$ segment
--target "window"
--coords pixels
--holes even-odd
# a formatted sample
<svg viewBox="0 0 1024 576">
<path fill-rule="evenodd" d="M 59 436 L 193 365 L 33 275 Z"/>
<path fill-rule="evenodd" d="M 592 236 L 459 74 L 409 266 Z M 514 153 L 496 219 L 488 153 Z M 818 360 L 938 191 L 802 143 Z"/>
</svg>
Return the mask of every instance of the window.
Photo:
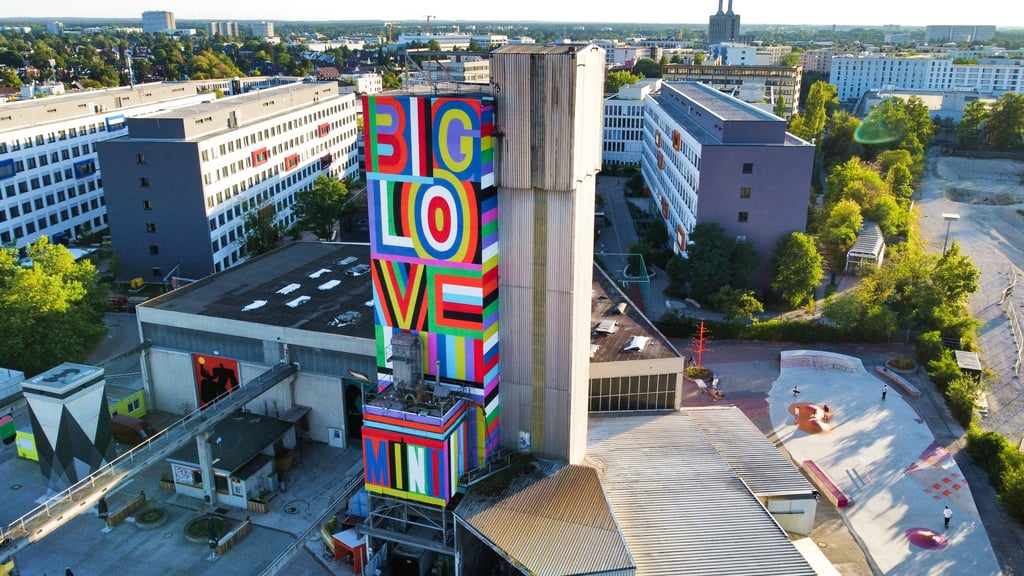
<svg viewBox="0 0 1024 576">
<path fill-rule="evenodd" d="M 139 181 L 140 187 L 148 188 L 150 185 L 149 179 L 146 177 L 140 177 Z"/>
<path fill-rule="evenodd" d="M 744 211 L 738 213 L 738 222 L 739 222 L 743 223 L 748 222 L 749 217 L 749 213 Z"/>
<path fill-rule="evenodd" d="M 159 253 L 159 249 L 158 245 L 149 245 L 149 253 L 152 255 L 158 255 Z"/>
<path fill-rule="evenodd" d="M 163 276 L 162 272 L 162 268 L 158 267 L 154 267 L 153 269 L 152 267 L 152 275 L 157 278 L 161 278 Z"/>
<path fill-rule="evenodd" d="M 147 233 L 155 233 L 156 231 L 156 224 L 151 222 L 145 224 Z"/>
<path fill-rule="evenodd" d="M 143 209 L 146 210 L 152 210 L 153 206 L 152 201 L 148 200 L 144 200 L 143 203 Z"/>
<path fill-rule="evenodd" d="M 145 155 L 140 153 L 136 155 L 136 160 L 137 164 L 146 164 Z"/>
<path fill-rule="evenodd" d="M 745 174 L 752 174 L 753 172 L 753 163 L 744 163 L 742 167 L 742 173 Z"/>
<path fill-rule="evenodd" d="M 751 188 L 749 187 L 741 187 L 740 190 L 740 197 L 746 199 L 751 197 Z"/>
</svg>

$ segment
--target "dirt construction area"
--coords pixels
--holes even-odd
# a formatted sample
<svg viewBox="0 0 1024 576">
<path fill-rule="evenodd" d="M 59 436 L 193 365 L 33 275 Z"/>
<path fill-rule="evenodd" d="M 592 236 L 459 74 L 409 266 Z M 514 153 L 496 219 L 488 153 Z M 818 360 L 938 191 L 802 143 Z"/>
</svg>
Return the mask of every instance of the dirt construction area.
<svg viewBox="0 0 1024 576">
<path fill-rule="evenodd" d="M 969 305 L 972 314 L 982 322 L 979 339 L 982 366 L 992 372 L 985 382 L 987 387 L 980 424 L 985 429 L 997 431 L 1016 443 L 1024 441 L 1024 384 L 1020 376 L 1024 368 L 1021 364 L 1023 339 L 1021 329 L 1024 312 L 1024 234 L 1024 161 L 976 159 L 930 155 L 919 201 L 922 234 L 935 252 L 941 252 L 947 236 L 950 244 L 955 238 L 963 252 L 971 257 L 980 271 L 979 290 L 971 299 Z"/>
</svg>

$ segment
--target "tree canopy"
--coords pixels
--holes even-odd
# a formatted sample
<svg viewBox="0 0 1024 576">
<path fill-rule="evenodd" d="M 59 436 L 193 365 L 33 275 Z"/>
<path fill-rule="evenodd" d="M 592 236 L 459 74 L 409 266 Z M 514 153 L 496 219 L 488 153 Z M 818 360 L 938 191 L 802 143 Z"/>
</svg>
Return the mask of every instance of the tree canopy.
<svg viewBox="0 0 1024 576">
<path fill-rule="evenodd" d="M 249 258 L 263 254 L 273 249 L 280 235 L 280 231 L 275 222 L 275 216 L 273 207 L 269 206 L 262 209 L 250 210 L 245 216 L 243 222 L 244 233 L 239 240 L 242 257 Z"/>
<path fill-rule="evenodd" d="M 333 237 L 335 226 L 341 218 L 348 195 L 348 190 L 346 184 L 322 174 L 315 181 L 311 188 L 296 193 L 296 201 L 292 208 L 298 220 L 298 224 L 301 228 L 312 231 L 319 239 L 328 240 Z"/>
<path fill-rule="evenodd" d="M 824 274 L 822 266 L 823 261 L 812 237 L 800 232 L 794 232 L 778 241 L 773 259 L 773 267 L 774 273 L 771 287 L 778 292 L 786 303 L 793 308 L 801 306 L 813 300 L 815 288 L 820 284 Z"/>
<path fill-rule="evenodd" d="M 634 84 L 640 80 L 640 76 L 624 70 L 608 72 L 605 82 L 605 93 L 617 93 L 622 86 Z"/>
<path fill-rule="evenodd" d="M 757 256 L 749 244 L 727 236 L 723 228 L 719 224 L 706 222 L 697 224 L 690 235 L 691 244 L 687 247 L 687 257 L 676 257 L 669 261 L 667 270 L 674 283 L 683 291 L 698 299 L 705 299 L 718 291 L 724 286 L 732 286 L 736 288 L 747 288 L 746 279 L 757 264 Z"/>
<path fill-rule="evenodd" d="M 642 78 L 660 78 L 662 74 L 661 65 L 656 61 L 650 58 L 639 58 L 633 66 L 632 72 Z"/>
<path fill-rule="evenodd" d="M 39 373 L 65 361 L 82 362 L 92 347 L 106 332 L 102 319 L 103 312 L 109 309 L 105 288 L 99 284 L 97 269 L 89 261 L 77 262 L 64 246 L 50 244 L 47 237 L 43 236 L 26 248 L 33 265 L 25 267 L 19 263 L 17 249 L 0 247 L 0 333 L 4 333 L 4 345 L 0 347 L 0 365 L 23 371 L 27 376 Z"/>
<path fill-rule="evenodd" d="M 789 124 L 789 131 L 795 135 L 809 142 L 814 141 L 819 138 L 825 130 L 828 114 L 833 109 L 838 107 L 837 87 L 824 81 L 817 81 L 811 87 L 804 108 L 803 113 L 794 115 Z"/>
</svg>

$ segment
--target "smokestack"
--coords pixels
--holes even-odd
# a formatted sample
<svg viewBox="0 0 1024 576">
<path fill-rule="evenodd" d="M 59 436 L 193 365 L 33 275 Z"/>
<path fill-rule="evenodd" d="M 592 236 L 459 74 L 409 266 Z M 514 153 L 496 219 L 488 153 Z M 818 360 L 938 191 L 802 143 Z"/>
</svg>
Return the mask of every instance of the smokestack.
<svg viewBox="0 0 1024 576">
<path fill-rule="evenodd" d="M 718 11 L 719 15 L 723 13 L 723 0 L 719 0 Z"/>
<path fill-rule="evenodd" d="M 729 0 L 728 7 L 728 13 L 731 14 L 733 13 L 733 0 Z"/>
</svg>

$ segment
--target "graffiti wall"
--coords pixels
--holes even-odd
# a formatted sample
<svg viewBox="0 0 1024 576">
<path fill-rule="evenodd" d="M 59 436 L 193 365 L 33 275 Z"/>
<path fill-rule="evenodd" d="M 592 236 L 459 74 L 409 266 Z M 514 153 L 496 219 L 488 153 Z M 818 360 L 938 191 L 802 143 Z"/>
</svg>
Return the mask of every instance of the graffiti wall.
<svg viewBox="0 0 1024 576">
<path fill-rule="evenodd" d="M 367 485 L 419 497 L 428 493 L 444 499 L 454 492 L 458 476 L 497 448 L 499 417 L 497 194 L 494 181 L 493 106 L 490 99 L 364 95 L 363 110 L 375 314 L 378 378 L 384 387 L 391 382 L 393 368 L 388 352 L 393 334 L 407 332 L 417 335 L 422 343 L 422 370 L 426 380 L 440 382 L 460 391 L 466 402 L 465 413 L 437 424 L 429 430 L 379 414 L 376 420 L 364 409 L 364 455 L 367 465 Z"/>
</svg>

